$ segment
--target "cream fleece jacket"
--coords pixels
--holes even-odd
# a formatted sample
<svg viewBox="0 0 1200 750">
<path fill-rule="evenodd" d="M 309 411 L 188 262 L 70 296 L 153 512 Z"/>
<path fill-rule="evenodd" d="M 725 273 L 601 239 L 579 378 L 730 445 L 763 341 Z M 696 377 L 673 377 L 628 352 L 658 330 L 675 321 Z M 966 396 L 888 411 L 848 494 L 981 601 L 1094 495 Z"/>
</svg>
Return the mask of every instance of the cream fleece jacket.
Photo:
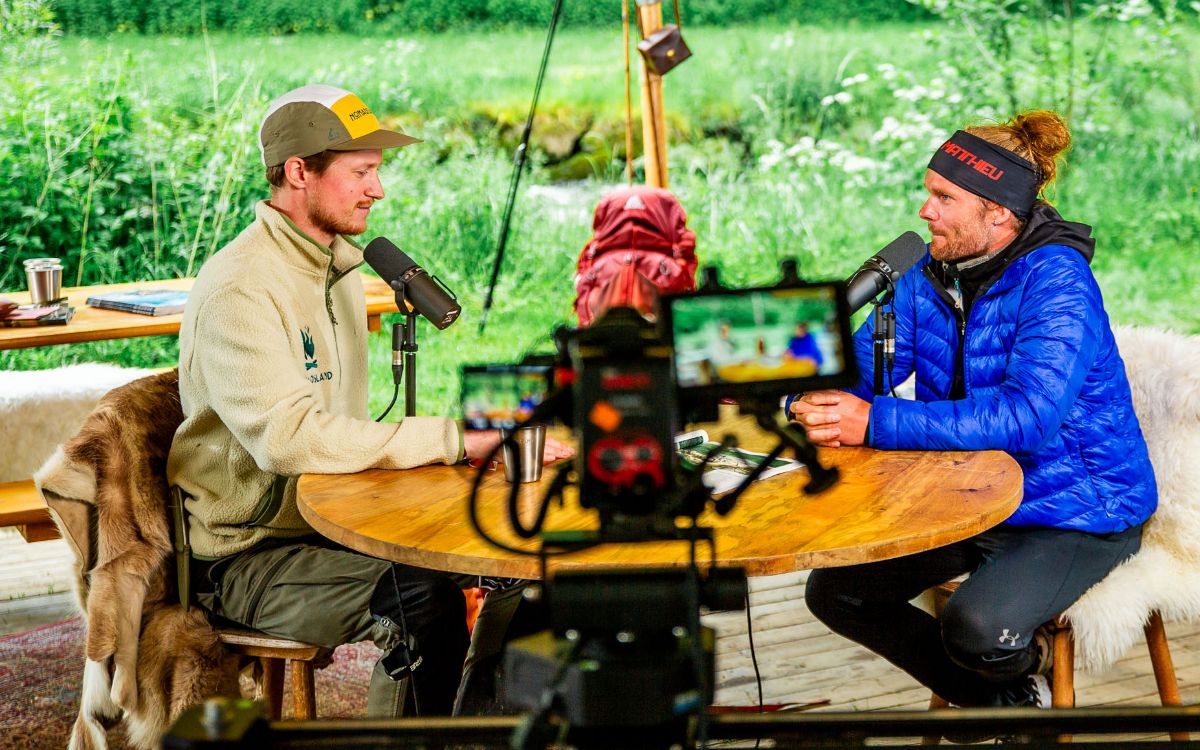
<svg viewBox="0 0 1200 750">
<path fill-rule="evenodd" d="M 365 300 L 359 275 L 352 271 L 363 262 L 362 250 L 340 236 L 327 248 L 309 237 L 264 201 L 256 205 L 256 220 L 204 264 L 189 297 L 180 333 L 179 387 L 185 419 L 175 435 L 168 460 L 168 480 L 188 493 L 189 530 L 194 555 L 208 560 L 240 552 L 269 537 L 293 537 L 313 532 L 297 511 L 296 480 L 303 473 L 350 473 L 372 468 L 403 469 L 434 462 L 453 463 L 462 457 L 462 434 L 454 421 L 439 417 L 408 417 L 398 424 L 371 422 L 366 411 L 368 381 Z"/>
</svg>

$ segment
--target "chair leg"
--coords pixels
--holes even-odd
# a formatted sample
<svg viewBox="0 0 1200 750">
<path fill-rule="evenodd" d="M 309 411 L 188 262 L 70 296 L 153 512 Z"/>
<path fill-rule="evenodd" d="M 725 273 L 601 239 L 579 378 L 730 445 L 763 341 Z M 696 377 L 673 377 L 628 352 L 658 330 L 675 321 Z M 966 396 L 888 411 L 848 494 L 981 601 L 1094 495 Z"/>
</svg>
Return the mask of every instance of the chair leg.
<svg viewBox="0 0 1200 750">
<path fill-rule="evenodd" d="M 1070 708 L 1075 706 L 1074 682 L 1074 652 L 1073 633 L 1069 623 L 1060 617 L 1054 621 L 1053 648 L 1053 663 L 1050 676 L 1051 688 L 1051 708 Z M 1058 737 L 1058 743 L 1072 743 L 1072 735 L 1064 734 Z"/>
<path fill-rule="evenodd" d="M 1074 707 L 1075 701 L 1073 680 L 1074 670 L 1074 649 L 1072 628 L 1062 620 L 1057 620 L 1053 640 L 1053 667 L 1051 671 L 1052 708 L 1065 708 Z"/>
<path fill-rule="evenodd" d="M 936 694 L 931 692 L 929 706 L 929 710 L 944 709 L 949 707 L 950 703 Z M 936 735 L 924 736 L 921 741 L 922 746 L 934 746 L 940 744 L 941 737 Z"/>
<path fill-rule="evenodd" d="M 1163 706 L 1178 706 L 1182 704 L 1181 697 L 1161 615 L 1158 611 L 1152 612 L 1144 629 L 1147 644 L 1161 702 Z M 1170 735 L 1173 741 L 1189 741 L 1190 735 L 1185 732 L 1175 732 Z"/>
<path fill-rule="evenodd" d="M 284 665 L 284 660 L 267 657 L 259 657 L 262 670 L 262 679 L 260 687 L 261 698 L 266 705 L 269 720 L 280 720 L 282 712 Z"/>
<path fill-rule="evenodd" d="M 290 662 L 292 682 L 292 710 L 293 718 L 299 720 L 307 720 L 314 719 L 316 715 L 314 677 L 313 663 L 309 661 L 294 660 Z"/>
</svg>

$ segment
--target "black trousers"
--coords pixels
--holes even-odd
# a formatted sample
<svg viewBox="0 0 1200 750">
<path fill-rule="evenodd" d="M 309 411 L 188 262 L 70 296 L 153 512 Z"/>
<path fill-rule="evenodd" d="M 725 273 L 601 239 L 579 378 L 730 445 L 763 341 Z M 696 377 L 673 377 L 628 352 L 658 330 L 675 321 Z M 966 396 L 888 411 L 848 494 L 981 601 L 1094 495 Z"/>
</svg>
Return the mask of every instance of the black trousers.
<svg viewBox="0 0 1200 750">
<path fill-rule="evenodd" d="M 1140 548 L 1141 526 L 1104 535 L 1057 529 L 1001 526 L 972 538 L 934 550 L 882 562 L 812 571 L 807 583 L 806 602 L 811 612 L 833 631 L 867 647 L 905 671 L 947 701 L 960 706 L 994 706 L 1000 692 L 1035 669 L 1037 658 L 1034 630 L 1073 604 L 1085 591 Z M 949 599 L 940 621 L 911 603 L 922 591 L 965 573 L 971 575 Z"/>
</svg>

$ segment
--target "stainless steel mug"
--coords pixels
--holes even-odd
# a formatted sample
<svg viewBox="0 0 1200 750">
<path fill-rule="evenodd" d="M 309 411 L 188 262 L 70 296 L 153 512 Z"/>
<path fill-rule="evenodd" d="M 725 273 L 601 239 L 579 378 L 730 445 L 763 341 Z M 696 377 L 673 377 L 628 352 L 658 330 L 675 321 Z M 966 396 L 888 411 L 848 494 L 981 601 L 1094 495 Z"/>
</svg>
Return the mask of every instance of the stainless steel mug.
<svg viewBox="0 0 1200 750">
<path fill-rule="evenodd" d="M 506 479 L 510 482 L 518 482 L 522 483 L 538 481 L 541 477 L 542 472 L 546 434 L 546 425 L 530 425 L 519 427 L 512 431 L 512 441 L 503 443 L 503 460 Z M 517 463 L 519 459 L 519 477 Z"/>
<path fill-rule="evenodd" d="M 60 298 L 62 293 L 62 275 L 63 267 L 58 258 L 40 258 L 23 261 L 32 303 L 37 304 L 43 304 L 51 302 Z"/>
</svg>

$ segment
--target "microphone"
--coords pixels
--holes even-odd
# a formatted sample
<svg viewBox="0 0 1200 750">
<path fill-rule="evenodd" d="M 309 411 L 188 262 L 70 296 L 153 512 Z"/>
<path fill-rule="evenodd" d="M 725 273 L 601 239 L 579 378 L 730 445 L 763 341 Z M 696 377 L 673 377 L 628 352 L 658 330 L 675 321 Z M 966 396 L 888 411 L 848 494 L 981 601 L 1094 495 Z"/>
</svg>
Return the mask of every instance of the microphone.
<svg viewBox="0 0 1200 750">
<path fill-rule="evenodd" d="M 922 258 L 926 251 L 925 241 L 916 233 L 909 230 L 894 240 L 878 253 L 870 258 L 848 279 L 846 294 L 848 305 L 851 313 L 855 312 L 893 284 Z"/>
<path fill-rule="evenodd" d="M 368 244 L 364 251 L 364 260 L 392 289 L 403 290 L 404 301 L 439 329 L 445 329 L 458 318 L 461 308 L 453 294 L 436 277 L 432 277 L 406 254 L 386 238 L 377 237 Z"/>
</svg>

